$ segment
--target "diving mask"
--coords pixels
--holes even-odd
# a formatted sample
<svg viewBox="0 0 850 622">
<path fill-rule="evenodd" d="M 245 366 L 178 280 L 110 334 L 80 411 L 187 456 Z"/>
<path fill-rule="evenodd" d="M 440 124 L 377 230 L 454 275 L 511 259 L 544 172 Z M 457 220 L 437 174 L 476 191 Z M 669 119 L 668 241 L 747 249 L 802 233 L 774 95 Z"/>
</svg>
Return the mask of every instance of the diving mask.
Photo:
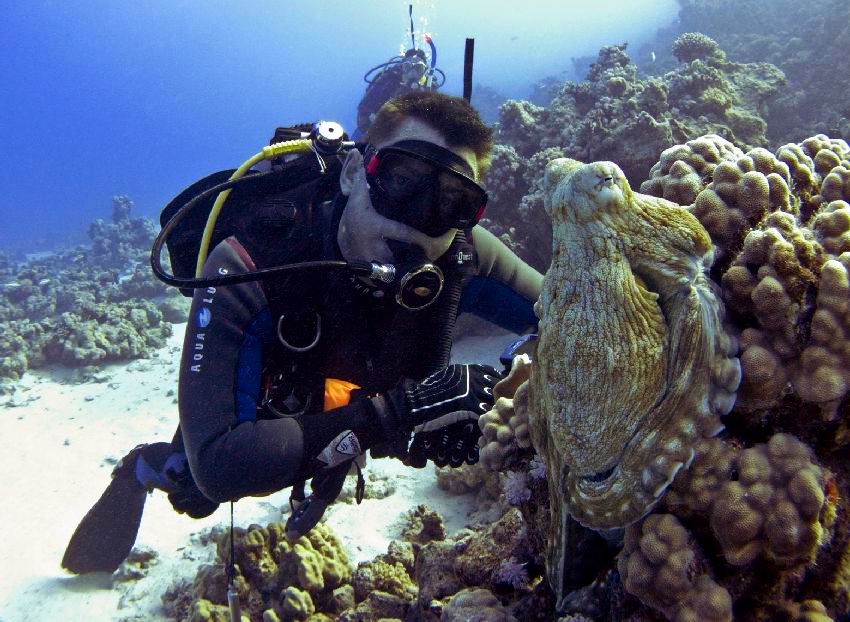
<svg viewBox="0 0 850 622">
<path fill-rule="evenodd" d="M 479 221 L 484 212 L 488 197 L 486 191 L 474 180 L 471 168 L 465 160 L 450 150 L 426 141 L 404 140 L 379 149 L 369 146 L 366 151 L 364 161 L 371 201 L 376 211 L 385 217 L 405 224 L 433 237 L 442 235 L 451 229 L 467 230 Z"/>
</svg>

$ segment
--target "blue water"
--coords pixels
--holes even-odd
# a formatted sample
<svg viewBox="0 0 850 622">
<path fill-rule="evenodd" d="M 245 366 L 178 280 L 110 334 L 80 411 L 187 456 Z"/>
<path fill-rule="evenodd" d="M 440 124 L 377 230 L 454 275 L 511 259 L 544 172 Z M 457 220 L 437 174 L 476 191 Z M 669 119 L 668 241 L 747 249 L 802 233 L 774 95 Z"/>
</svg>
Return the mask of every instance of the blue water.
<svg viewBox="0 0 850 622">
<path fill-rule="evenodd" d="M 408 2 L 396 0 L 293 0 L 230 2 L 196 0 L 128 2 L 93 0 L 77 1 L 5 2 L 0 23 L 0 183 L 0 250 L 43 250 L 59 244 L 85 240 L 85 226 L 95 218 L 109 218 L 113 194 L 127 194 L 135 201 L 138 215 L 155 216 L 164 204 L 190 182 L 215 170 L 234 167 L 267 143 L 274 127 L 323 118 L 337 120 L 353 131 L 356 106 L 364 90 L 363 73 L 409 46 Z M 487 0 L 413 2 L 415 29 L 431 33 L 438 48 L 438 65 L 448 75 L 444 92 L 461 94 L 464 37 L 475 37 L 475 80 L 512 97 L 527 96 L 534 82 L 549 75 L 567 76 L 572 57 L 595 54 L 601 46 L 628 41 L 633 50 L 676 17 L 675 0 L 610 0 L 604 3 L 538 1 L 521 3 Z"/>
</svg>

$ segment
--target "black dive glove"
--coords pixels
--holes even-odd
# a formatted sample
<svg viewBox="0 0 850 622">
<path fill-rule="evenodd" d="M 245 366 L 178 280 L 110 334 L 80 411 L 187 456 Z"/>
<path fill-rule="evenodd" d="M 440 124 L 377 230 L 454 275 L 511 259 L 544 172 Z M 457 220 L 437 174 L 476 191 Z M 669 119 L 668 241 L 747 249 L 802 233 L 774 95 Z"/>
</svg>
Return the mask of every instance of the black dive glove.
<svg viewBox="0 0 850 622">
<path fill-rule="evenodd" d="M 170 485 L 168 491 L 168 498 L 176 512 L 182 514 L 184 513 L 193 518 L 197 519 L 209 516 L 218 508 L 219 504 L 209 499 L 203 495 L 197 486 L 189 468 L 184 454 L 176 454 L 165 464 L 164 473 Z"/>
<path fill-rule="evenodd" d="M 501 377 L 493 367 L 476 364 L 454 364 L 418 382 L 406 379 L 383 395 L 372 398 L 384 432 L 384 436 L 393 446 L 393 454 L 404 459 L 407 464 L 422 468 L 428 458 L 440 466 L 460 466 L 463 462 L 474 464 L 478 460 L 477 443 L 480 432 L 477 423 L 478 417 L 491 408 L 493 403 L 492 388 Z M 406 443 L 415 427 L 416 435 L 408 450 Z"/>
</svg>

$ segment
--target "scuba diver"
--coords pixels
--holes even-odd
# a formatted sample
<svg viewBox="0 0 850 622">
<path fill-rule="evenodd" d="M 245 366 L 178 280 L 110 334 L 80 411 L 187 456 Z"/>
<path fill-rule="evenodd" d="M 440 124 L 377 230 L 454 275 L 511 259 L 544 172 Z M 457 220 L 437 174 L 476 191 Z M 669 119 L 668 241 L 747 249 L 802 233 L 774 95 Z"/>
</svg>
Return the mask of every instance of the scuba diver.
<svg viewBox="0 0 850 622">
<path fill-rule="evenodd" d="M 430 50 L 430 63 L 424 50 L 416 47 L 412 14 L 413 6 L 409 4 L 411 46 L 402 56 L 394 56 L 387 61 L 371 68 L 363 77 L 368 86 L 357 108 L 357 127 L 353 135 L 354 140 L 359 140 L 365 135 L 377 112 L 383 104 L 392 98 L 414 90 L 438 90 L 445 82 L 445 74 L 436 66 L 437 52 L 432 36 L 426 34 L 422 36 Z"/>
<path fill-rule="evenodd" d="M 489 163 L 492 133 L 466 99 L 425 90 L 406 93 L 381 106 L 363 143 L 351 143 L 338 124 L 313 125 L 309 154 L 298 158 L 278 154 L 276 142 L 235 171 L 218 172 L 190 186 L 162 211 L 163 228 L 151 254 L 156 276 L 193 296 L 181 360 L 178 399 L 180 423 L 172 441 L 138 445 L 117 464 L 108 487 L 74 532 L 61 563 L 73 573 L 114 571 L 133 547 L 147 493 L 164 490 L 176 511 L 197 518 L 209 516 L 221 503 L 292 488 L 287 535 L 294 538 L 310 530 L 336 498 L 349 471 L 358 471 L 357 502 L 364 493 L 359 458 L 369 451 L 373 458 L 392 457 L 419 469 L 429 461 L 454 467 L 478 462 L 479 416 L 493 406 L 492 388 L 501 376 L 494 368 L 478 364 L 449 364 L 456 315 L 467 311 L 520 335 L 536 327 L 532 306 L 542 288 L 542 276 L 479 224 L 488 196 L 479 183 Z M 159 254 L 166 238 L 175 277 L 164 272 Z M 309 165 L 312 172 L 296 184 L 279 181 Z M 206 204 L 204 237 L 191 210 Z"/>
</svg>

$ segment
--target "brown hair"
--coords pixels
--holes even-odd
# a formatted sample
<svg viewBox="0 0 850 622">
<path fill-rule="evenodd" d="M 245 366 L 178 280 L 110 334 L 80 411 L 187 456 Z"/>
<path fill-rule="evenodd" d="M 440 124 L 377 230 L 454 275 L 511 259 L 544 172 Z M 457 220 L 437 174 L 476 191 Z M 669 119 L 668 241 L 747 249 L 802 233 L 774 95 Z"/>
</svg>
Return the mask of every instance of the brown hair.
<svg viewBox="0 0 850 622">
<path fill-rule="evenodd" d="M 366 137 L 370 144 L 379 144 L 386 141 L 406 119 L 413 118 L 420 120 L 441 133 L 450 148 L 467 147 L 475 153 L 481 176 L 489 166 L 493 142 L 491 129 L 481 119 L 477 111 L 463 98 L 443 94 L 432 91 L 414 91 L 389 99 L 378 111 Z"/>
</svg>

